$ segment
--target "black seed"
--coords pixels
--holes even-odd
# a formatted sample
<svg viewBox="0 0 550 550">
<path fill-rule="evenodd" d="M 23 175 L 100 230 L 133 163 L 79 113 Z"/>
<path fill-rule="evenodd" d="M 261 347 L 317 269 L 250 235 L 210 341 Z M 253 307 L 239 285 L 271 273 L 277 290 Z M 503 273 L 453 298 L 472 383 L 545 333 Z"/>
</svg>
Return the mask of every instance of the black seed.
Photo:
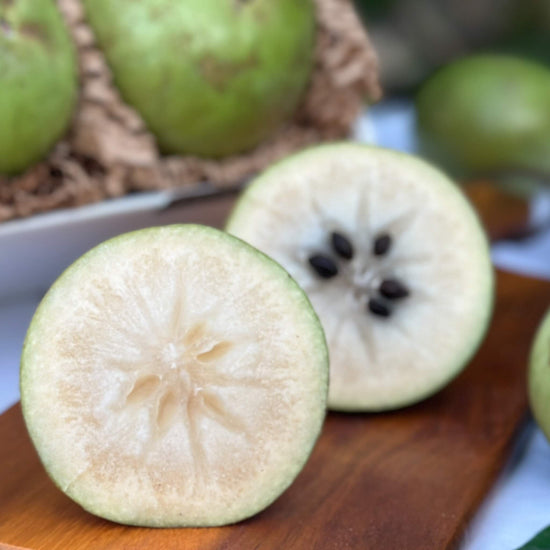
<svg viewBox="0 0 550 550">
<path fill-rule="evenodd" d="M 353 258 L 354 252 L 353 246 L 348 238 L 342 234 L 338 232 L 331 232 L 331 243 L 334 250 L 339 256 L 343 258 L 349 260 Z"/>
<path fill-rule="evenodd" d="M 338 267 L 336 263 L 330 257 L 320 254 L 315 254 L 309 258 L 309 262 L 312 267 L 320 277 L 327 279 L 331 278 L 338 274 Z"/>
<path fill-rule="evenodd" d="M 401 299 L 409 296 L 409 290 L 403 283 L 396 279 L 385 279 L 381 284 L 379 290 L 381 294 L 385 297 L 389 299 Z"/>
<path fill-rule="evenodd" d="M 368 302 L 368 308 L 371 313 L 377 316 L 384 317 L 389 317 L 391 313 L 390 308 L 382 301 L 376 298 L 370 298 Z"/>
<path fill-rule="evenodd" d="M 390 235 L 386 233 L 384 233 L 377 236 L 374 241 L 373 252 L 374 255 L 379 256 L 385 255 L 389 250 L 392 244 L 392 239 Z"/>
</svg>

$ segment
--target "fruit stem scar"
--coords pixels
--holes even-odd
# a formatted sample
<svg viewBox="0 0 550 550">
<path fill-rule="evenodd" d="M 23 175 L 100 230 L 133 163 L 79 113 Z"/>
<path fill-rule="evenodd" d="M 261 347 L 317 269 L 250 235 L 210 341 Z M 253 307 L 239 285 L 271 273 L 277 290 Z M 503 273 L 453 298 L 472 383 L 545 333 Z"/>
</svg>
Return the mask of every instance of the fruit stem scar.
<svg viewBox="0 0 550 550">
<path fill-rule="evenodd" d="M 33 40 L 40 42 L 44 45 L 48 46 L 48 37 L 42 25 L 36 24 L 26 24 L 19 27 L 19 32 L 26 37 Z"/>
<path fill-rule="evenodd" d="M 0 32 L 7 36 L 11 36 L 13 34 L 13 30 L 11 25 L 9 24 L 7 20 L 1 17 L 0 18 Z"/>
</svg>

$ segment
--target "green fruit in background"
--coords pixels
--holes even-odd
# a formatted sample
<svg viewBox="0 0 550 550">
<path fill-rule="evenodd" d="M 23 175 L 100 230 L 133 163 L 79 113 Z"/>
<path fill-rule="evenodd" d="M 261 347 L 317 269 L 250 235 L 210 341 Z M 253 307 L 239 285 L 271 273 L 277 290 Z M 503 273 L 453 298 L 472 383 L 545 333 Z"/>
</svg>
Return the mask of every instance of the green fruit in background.
<svg viewBox="0 0 550 550">
<path fill-rule="evenodd" d="M 464 58 L 443 68 L 424 84 L 416 97 L 417 120 L 421 150 L 429 157 L 440 162 L 448 169 L 462 176 L 475 174 L 517 172 L 550 178 L 550 70 L 542 65 L 515 57 L 495 55 L 479 55 Z"/>
<path fill-rule="evenodd" d="M 113 71 L 116 83 L 126 101 L 137 109 L 157 139 L 159 146 L 164 153 L 189 154 L 211 157 L 219 157 L 247 150 L 268 136 L 291 116 L 303 94 L 312 68 L 315 31 L 314 6 L 310 0 L 149 0 L 138 2 L 130 0 L 85 0 L 88 18 Z"/>
<path fill-rule="evenodd" d="M 15 174 L 23 171 L 44 157 L 66 130 L 71 118 L 77 95 L 77 71 L 75 50 L 60 14 L 51 0 L 19 0 L 0 2 L 0 174 Z"/>
<path fill-rule="evenodd" d="M 534 418 L 548 439 L 550 440 L 550 310 L 541 323 L 534 340 L 531 352 L 528 375 L 528 384 L 529 400 Z"/>
</svg>

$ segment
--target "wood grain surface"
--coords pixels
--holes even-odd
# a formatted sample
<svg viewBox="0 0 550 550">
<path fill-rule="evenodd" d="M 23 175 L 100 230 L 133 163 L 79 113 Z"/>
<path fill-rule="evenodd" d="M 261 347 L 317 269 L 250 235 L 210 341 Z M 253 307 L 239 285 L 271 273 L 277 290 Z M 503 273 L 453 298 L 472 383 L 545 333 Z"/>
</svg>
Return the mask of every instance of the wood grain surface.
<svg viewBox="0 0 550 550">
<path fill-rule="evenodd" d="M 534 331 L 550 301 L 550 283 L 499 272 L 495 313 L 487 338 L 468 368 L 442 392 L 418 405 L 392 413 L 366 414 L 329 414 L 321 436 L 308 463 L 293 485 L 267 510 L 241 524 L 220 528 L 192 529 L 149 529 L 122 526 L 91 516 L 62 494 L 47 477 L 25 431 L 19 404 L 0 416 L 0 543 L 33 549 L 56 550 L 104 549 L 121 550 L 299 549 L 436 550 L 456 548 L 467 524 L 506 460 L 511 444 L 527 413 L 525 374 L 527 358 Z M 193 206 L 193 215 L 216 226 L 229 205 L 228 199 L 221 200 L 213 217 Z"/>
</svg>

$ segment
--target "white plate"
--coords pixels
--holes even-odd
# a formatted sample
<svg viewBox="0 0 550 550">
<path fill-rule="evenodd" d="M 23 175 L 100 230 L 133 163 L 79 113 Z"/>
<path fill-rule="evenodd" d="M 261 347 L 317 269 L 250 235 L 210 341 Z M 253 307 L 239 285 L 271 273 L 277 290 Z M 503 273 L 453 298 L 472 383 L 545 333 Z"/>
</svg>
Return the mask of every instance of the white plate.
<svg viewBox="0 0 550 550">
<path fill-rule="evenodd" d="M 145 227 L 178 223 L 200 223 L 200 207 L 194 208 L 192 199 L 196 194 L 188 196 L 188 202 L 182 200 L 180 192 L 166 192 L 142 193 L 78 208 L 60 210 L 0 224 L 0 305 L 41 296 L 66 267 L 92 247 L 109 238 L 125 232 Z M 208 194 L 212 191 L 206 187 L 203 194 Z M 203 200 L 216 200 L 212 198 Z"/>
</svg>

